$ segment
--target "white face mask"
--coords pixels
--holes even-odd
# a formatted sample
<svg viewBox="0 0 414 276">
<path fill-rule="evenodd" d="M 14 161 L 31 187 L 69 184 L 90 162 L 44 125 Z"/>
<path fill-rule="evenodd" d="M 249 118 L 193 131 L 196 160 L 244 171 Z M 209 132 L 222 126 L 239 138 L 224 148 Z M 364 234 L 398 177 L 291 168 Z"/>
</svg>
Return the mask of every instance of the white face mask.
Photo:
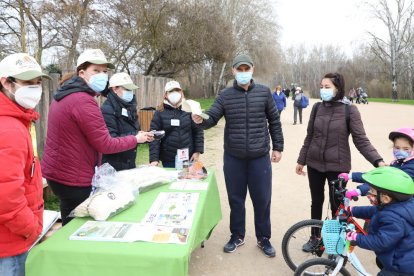
<svg viewBox="0 0 414 276">
<path fill-rule="evenodd" d="M 42 95 L 42 89 L 41 85 L 29 85 L 27 86 L 22 86 L 16 90 L 14 94 L 15 100 L 19 105 L 26 109 L 32 109 L 36 107 L 40 100 Z"/>
<path fill-rule="evenodd" d="M 169 93 L 168 92 L 167 98 L 170 103 L 174 105 L 176 105 L 181 99 L 181 92 L 174 91 Z"/>
</svg>

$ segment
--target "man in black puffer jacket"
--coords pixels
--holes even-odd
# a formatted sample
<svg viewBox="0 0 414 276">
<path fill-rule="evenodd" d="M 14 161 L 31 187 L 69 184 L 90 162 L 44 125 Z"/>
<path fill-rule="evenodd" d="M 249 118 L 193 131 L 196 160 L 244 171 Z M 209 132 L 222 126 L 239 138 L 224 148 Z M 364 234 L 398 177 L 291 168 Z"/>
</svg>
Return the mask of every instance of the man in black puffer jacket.
<svg viewBox="0 0 414 276">
<path fill-rule="evenodd" d="M 245 230 L 245 201 L 248 189 L 254 206 L 255 222 L 255 229 L 257 240 L 257 244 L 266 256 L 275 257 L 275 251 L 269 240 L 271 236 L 270 212 L 272 185 L 272 173 L 271 162 L 280 162 L 284 141 L 279 114 L 277 110 L 269 88 L 254 82 L 252 76 L 254 69 L 253 62 L 249 56 L 244 54 L 236 57 L 233 62 L 233 73 L 235 80 L 232 87 L 222 90 L 211 107 L 206 113 L 211 117 L 205 120 L 199 116 L 193 114 L 193 119 L 202 129 L 207 129 L 216 125 L 221 117 L 225 116 L 226 122 L 224 134 L 224 172 L 229 203 L 231 211 L 230 216 L 230 225 L 231 237 L 229 241 L 224 247 L 224 252 L 230 253 L 235 251 L 237 247 L 244 244 Z M 272 157 L 269 156 L 270 146 L 270 136 L 272 140 Z"/>
<path fill-rule="evenodd" d="M 137 105 L 136 98 L 134 95 L 133 90 L 139 88 L 133 82 L 129 75 L 125 73 L 118 73 L 113 75 L 109 81 L 109 88 L 106 100 L 101 107 L 102 113 L 109 132 L 112 137 L 121 137 L 131 135 L 136 135 L 140 129 L 137 113 Z M 123 152 L 103 155 L 102 159 L 102 163 L 107 162 L 118 171 L 135 168 L 136 166 L 135 162 L 137 153 L 137 147 Z"/>
</svg>

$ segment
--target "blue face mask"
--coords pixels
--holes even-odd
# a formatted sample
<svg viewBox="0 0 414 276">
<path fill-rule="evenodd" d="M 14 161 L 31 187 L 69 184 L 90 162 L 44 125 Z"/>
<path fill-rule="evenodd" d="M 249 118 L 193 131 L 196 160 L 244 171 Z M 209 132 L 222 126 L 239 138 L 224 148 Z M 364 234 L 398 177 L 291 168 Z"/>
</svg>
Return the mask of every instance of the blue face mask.
<svg viewBox="0 0 414 276">
<path fill-rule="evenodd" d="M 394 157 L 398 160 L 403 160 L 409 157 L 410 156 L 410 152 L 409 152 L 402 150 L 393 149 L 393 153 Z"/>
<path fill-rule="evenodd" d="M 237 72 L 235 77 L 238 83 L 239 84 L 244 85 L 248 84 L 251 80 L 252 78 L 253 72 L 249 71 L 250 72 Z"/>
<path fill-rule="evenodd" d="M 126 102 L 131 102 L 133 98 L 134 95 L 132 91 L 126 90 L 125 89 L 121 98 Z"/>
<path fill-rule="evenodd" d="M 104 73 L 98 73 L 100 74 L 96 74 L 90 77 L 88 85 L 89 85 L 89 87 L 97 93 L 101 93 L 106 87 L 108 82 L 108 75 Z"/>
<path fill-rule="evenodd" d="M 320 96 L 323 101 L 328 101 L 332 100 L 332 99 L 334 95 L 333 89 L 325 89 L 321 88 L 320 91 Z"/>
</svg>

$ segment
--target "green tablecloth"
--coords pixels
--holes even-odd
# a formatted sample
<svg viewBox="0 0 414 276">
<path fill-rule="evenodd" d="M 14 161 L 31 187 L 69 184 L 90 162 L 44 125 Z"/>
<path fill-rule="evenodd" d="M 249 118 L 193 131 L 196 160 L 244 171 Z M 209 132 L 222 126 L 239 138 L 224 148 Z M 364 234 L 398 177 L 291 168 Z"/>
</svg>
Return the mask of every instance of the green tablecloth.
<svg viewBox="0 0 414 276">
<path fill-rule="evenodd" d="M 209 238 L 211 232 L 221 218 L 221 209 L 216 180 L 214 172 L 210 171 L 207 180 L 209 184 L 208 191 L 193 191 L 201 193 L 197 207 L 196 213 L 187 243 L 183 245 L 173 244 L 161 244 L 145 242 L 123 243 L 110 242 L 78 241 L 69 240 L 69 236 L 77 230 L 87 219 L 76 218 L 45 241 L 34 247 L 30 252 L 26 264 L 26 276 L 45 276 L 49 275 L 58 276 L 72 275 L 79 276 L 87 275 L 92 276 L 97 275 L 102 276 L 143 275 L 157 276 L 155 275 L 172 276 L 187 275 L 190 256 L 191 252 L 200 245 L 202 241 Z M 134 222 L 139 222 L 144 216 L 159 193 L 163 191 L 171 191 L 168 184 L 140 195 L 135 205 L 110 219 L 111 221 Z"/>
</svg>

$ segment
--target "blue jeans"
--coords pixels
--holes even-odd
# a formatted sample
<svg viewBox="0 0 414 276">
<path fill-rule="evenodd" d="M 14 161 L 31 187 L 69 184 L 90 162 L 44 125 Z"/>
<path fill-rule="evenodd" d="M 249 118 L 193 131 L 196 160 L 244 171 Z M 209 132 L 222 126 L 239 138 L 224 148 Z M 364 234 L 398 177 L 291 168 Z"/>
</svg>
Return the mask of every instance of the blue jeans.
<svg viewBox="0 0 414 276">
<path fill-rule="evenodd" d="M 25 263 L 28 253 L 29 252 L 26 252 L 19 255 L 9 257 L 1 258 L 0 259 L 0 275 L 15 276 L 24 276 L 25 274 Z"/>
<path fill-rule="evenodd" d="M 245 202 L 248 189 L 253 204 L 254 212 L 255 231 L 257 238 L 266 237 L 271 238 L 271 227 L 270 214 L 272 187 L 272 169 L 269 154 L 253 159 L 239 159 L 224 152 L 224 173 L 230 209 L 230 230 L 232 235 L 245 237 Z"/>
</svg>

